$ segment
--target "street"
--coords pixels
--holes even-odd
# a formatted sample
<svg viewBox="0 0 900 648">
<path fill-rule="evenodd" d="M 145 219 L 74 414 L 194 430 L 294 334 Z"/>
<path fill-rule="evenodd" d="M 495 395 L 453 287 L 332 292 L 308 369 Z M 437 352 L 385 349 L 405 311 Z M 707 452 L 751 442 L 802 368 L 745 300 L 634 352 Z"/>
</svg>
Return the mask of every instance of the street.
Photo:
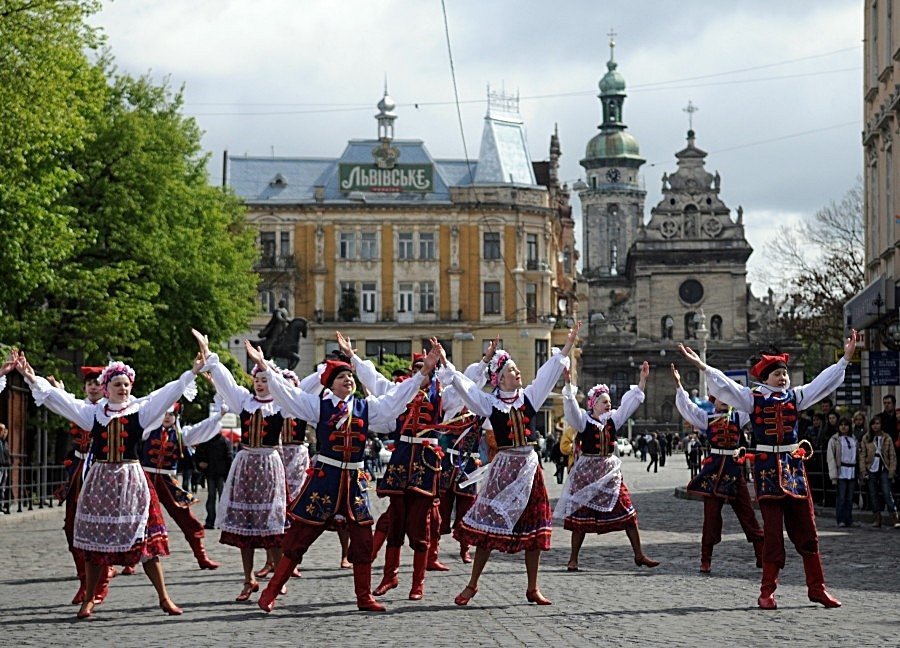
<svg viewBox="0 0 900 648">
<path fill-rule="evenodd" d="M 68 604 L 78 586 L 62 530 L 62 509 L 0 518 L 0 546 L 4 568 L 0 584 L 0 644 L 25 646 L 68 645 L 164 646 L 335 645 L 390 646 L 649 645 L 762 645 L 809 640 L 813 645 L 834 646 L 850 641 L 857 645 L 890 646 L 898 643 L 900 599 L 900 531 L 890 527 L 837 529 L 832 517 L 818 519 L 828 589 L 844 606 L 830 611 L 807 600 L 801 561 L 787 540 L 788 562 L 777 591 L 778 611 L 762 611 L 756 608 L 760 572 L 755 568 L 752 547 L 746 542 L 731 511 L 726 507 L 723 541 L 715 550 L 710 576 L 698 573 L 701 502 L 675 498 L 672 491 L 689 479 L 683 456 L 676 453 L 658 474 L 648 474 L 634 457 L 623 458 L 624 473 L 637 509 L 645 553 L 663 564 L 653 570 L 635 567 L 625 533 L 587 537 L 580 559 L 581 572 L 567 573 L 569 534 L 559 526 L 554 529 L 553 548 L 543 556 L 540 587 L 554 605 L 542 608 L 525 602 L 526 583 L 523 556 L 492 555 L 476 596 L 464 609 L 453 605 L 453 598 L 467 582 L 470 567 L 460 563 L 457 543 L 445 535 L 440 556 L 452 571 L 427 574 L 424 601 L 407 601 L 412 561 L 410 550 L 404 549 L 399 587 L 383 597 L 388 613 L 365 613 L 356 611 L 351 571 L 338 569 L 340 555 L 336 534 L 326 533 L 307 554 L 301 579 L 293 579 L 271 615 L 264 615 L 254 603 L 235 603 L 242 581 L 238 550 L 218 544 L 218 531 L 208 531 L 207 547 L 212 558 L 224 563 L 217 571 L 199 571 L 177 526 L 169 525 L 171 556 L 163 561 L 170 595 L 186 611 L 181 617 L 167 617 L 157 608 L 154 590 L 143 574 L 115 577 L 108 600 L 96 609 L 94 619 L 76 621 L 77 606 Z M 551 464 L 545 464 L 545 478 L 554 504 L 559 492 Z M 382 558 L 373 568 L 373 587 L 380 581 Z M 379 514 L 386 504 L 375 499 L 374 507 Z M 257 569 L 265 558 L 257 552 Z"/>
</svg>

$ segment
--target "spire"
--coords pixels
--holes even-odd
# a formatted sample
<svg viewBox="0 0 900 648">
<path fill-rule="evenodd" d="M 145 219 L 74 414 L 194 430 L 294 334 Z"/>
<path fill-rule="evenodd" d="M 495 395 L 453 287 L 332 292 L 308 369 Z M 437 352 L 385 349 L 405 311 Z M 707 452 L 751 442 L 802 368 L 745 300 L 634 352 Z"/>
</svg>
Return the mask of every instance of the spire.
<svg viewBox="0 0 900 648">
<path fill-rule="evenodd" d="M 615 44 L 614 37 L 616 33 L 610 29 L 609 36 L 610 57 L 607 63 L 607 72 L 598 84 L 600 92 L 598 96 L 601 102 L 603 121 L 599 128 L 603 130 L 617 130 L 626 128 L 622 121 L 622 113 L 626 87 L 624 78 L 617 70 L 618 65 L 614 57 Z"/>
<path fill-rule="evenodd" d="M 396 106 L 395 102 L 388 93 L 387 81 L 387 77 L 385 74 L 384 91 L 383 96 L 377 105 L 379 111 L 375 117 L 378 123 L 378 139 L 384 142 L 389 142 L 393 139 L 394 133 L 394 127 L 393 122 L 398 118 L 395 112 Z"/>
</svg>

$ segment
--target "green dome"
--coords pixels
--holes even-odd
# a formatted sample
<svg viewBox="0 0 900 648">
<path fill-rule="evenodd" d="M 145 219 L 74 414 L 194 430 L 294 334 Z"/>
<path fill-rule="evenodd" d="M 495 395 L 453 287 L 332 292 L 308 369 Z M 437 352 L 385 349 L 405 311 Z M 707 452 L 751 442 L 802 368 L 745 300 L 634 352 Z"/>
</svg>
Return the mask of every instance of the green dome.
<svg viewBox="0 0 900 648">
<path fill-rule="evenodd" d="M 625 157 L 639 157 L 639 146 L 636 139 L 628 133 L 622 130 L 600 132 L 588 142 L 586 149 L 586 159 Z"/>
<path fill-rule="evenodd" d="M 624 78 L 617 70 L 617 63 L 611 59 L 607 64 L 608 71 L 599 82 L 598 86 L 602 95 L 613 94 L 620 94 L 624 92 L 626 86 Z"/>
</svg>

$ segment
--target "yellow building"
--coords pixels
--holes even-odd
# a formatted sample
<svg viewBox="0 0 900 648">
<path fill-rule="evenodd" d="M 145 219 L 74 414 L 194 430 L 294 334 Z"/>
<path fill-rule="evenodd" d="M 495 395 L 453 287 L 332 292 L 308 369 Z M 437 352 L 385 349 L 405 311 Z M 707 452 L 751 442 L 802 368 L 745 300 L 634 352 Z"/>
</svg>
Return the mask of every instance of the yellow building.
<svg viewBox="0 0 900 648">
<path fill-rule="evenodd" d="M 490 93 L 478 160 L 434 159 L 421 140 L 394 140 L 395 103 L 386 93 L 377 105 L 378 138 L 350 140 L 339 158 L 227 157 L 226 183 L 247 202 L 249 222 L 260 232 L 260 313 L 250 338 L 266 324 L 279 301 L 284 300 L 291 315 L 308 320 L 308 335 L 301 340 L 299 373 L 310 371 L 335 346 L 336 329 L 349 336 L 361 355 L 375 359 L 385 353 L 407 358 L 427 345 L 431 336 L 439 339 L 459 369 L 479 359 L 486 344 L 497 335 L 521 367 L 526 384 L 554 346 L 562 346 L 574 306 L 575 249 L 567 189 L 558 183 L 558 137 L 552 136 L 550 162 L 531 163 L 517 99 Z M 242 340 L 239 335 L 230 342 L 236 352 Z M 558 397 L 547 405 L 561 410 Z"/>
</svg>

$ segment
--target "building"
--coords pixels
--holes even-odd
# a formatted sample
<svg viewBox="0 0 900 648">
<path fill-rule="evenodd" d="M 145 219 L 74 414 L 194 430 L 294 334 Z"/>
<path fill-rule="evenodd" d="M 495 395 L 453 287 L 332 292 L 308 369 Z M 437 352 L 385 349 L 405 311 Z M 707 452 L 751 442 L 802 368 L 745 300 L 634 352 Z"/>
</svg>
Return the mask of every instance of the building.
<svg viewBox="0 0 900 648">
<path fill-rule="evenodd" d="M 439 339 L 454 363 L 461 368 L 479 359 L 487 343 L 496 336 L 521 365 L 523 380 L 530 381 L 538 367 L 566 335 L 566 322 L 574 308 L 576 249 L 567 189 L 558 180 L 559 140 L 553 133 L 548 162 L 531 162 L 524 125 L 518 111 L 518 98 L 490 92 L 478 160 L 435 159 L 421 140 L 395 139 L 396 104 L 386 92 L 377 105 L 377 138 L 351 140 L 338 158 L 227 157 L 226 183 L 247 203 L 249 223 L 259 231 L 260 315 L 253 328 L 260 330 L 279 301 L 284 300 L 294 316 L 307 319 L 308 336 L 302 340 L 300 371 L 309 371 L 335 346 L 335 329 L 349 336 L 362 355 L 376 359 L 388 353 L 407 359 L 433 336 Z M 243 340 L 236 336 L 231 345 L 236 352 Z"/>
<path fill-rule="evenodd" d="M 584 230 L 583 282 L 587 284 L 590 331 L 582 352 L 583 389 L 600 382 L 609 384 L 614 403 L 637 380 L 641 363 L 646 359 L 652 364 L 647 397 L 636 417 L 655 429 L 681 424 L 674 403 L 674 390 L 669 364 L 678 361 L 677 344 L 682 341 L 704 353 L 711 364 L 746 382 L 749 359 L 767 334 L 773 306 L 752 296 L 746 277 L 746 263 L 753 250 L 744 236 L 743 209 L 739 206 L 735 217 L 721 198 L 721 176 L 705 169 L 706 152 L 697 147 L 694 129 L 687 132 L 687 147 L 676 153 L 677 169 L 662 175 L 662 199 L 650 212 L 649 221 L 644 216 L 645 191 L 640 171 L 644 161 L 637 141 L 624 124 L 625 81 L 614 58 L 614 45 L 612 41 L 608 71 L 599 83 L 602 120 L 599 133 L 589 141 L 582 161 L 587 179 L 579 184 Z M 702 375 L 684 363 L 680 369 L 685 388 L 706 395 Z"/>
<path fill-rule="evenodd" d="M 882 396 L 887 393 L 895 393 L 900 382 L 900 322 L 898 318 L 898 286 L 900 282 L 900 212 L 895 179 L 900 168 L 893 150 L 893 140 L 900 126 L 900 70 L 897 63 L 900 58 L 900 23 L 889 0 L 868 0 L 864 4 L 864 98 L 863 105 L 864 127 L 862 142 L 865 151 L 864 182 L 864 211 L 866 287 L 845 305 L 845 329 L 855 328 L 863 334 L 862 379 L 864 402 L 879 411 Z"/>
</svg>

